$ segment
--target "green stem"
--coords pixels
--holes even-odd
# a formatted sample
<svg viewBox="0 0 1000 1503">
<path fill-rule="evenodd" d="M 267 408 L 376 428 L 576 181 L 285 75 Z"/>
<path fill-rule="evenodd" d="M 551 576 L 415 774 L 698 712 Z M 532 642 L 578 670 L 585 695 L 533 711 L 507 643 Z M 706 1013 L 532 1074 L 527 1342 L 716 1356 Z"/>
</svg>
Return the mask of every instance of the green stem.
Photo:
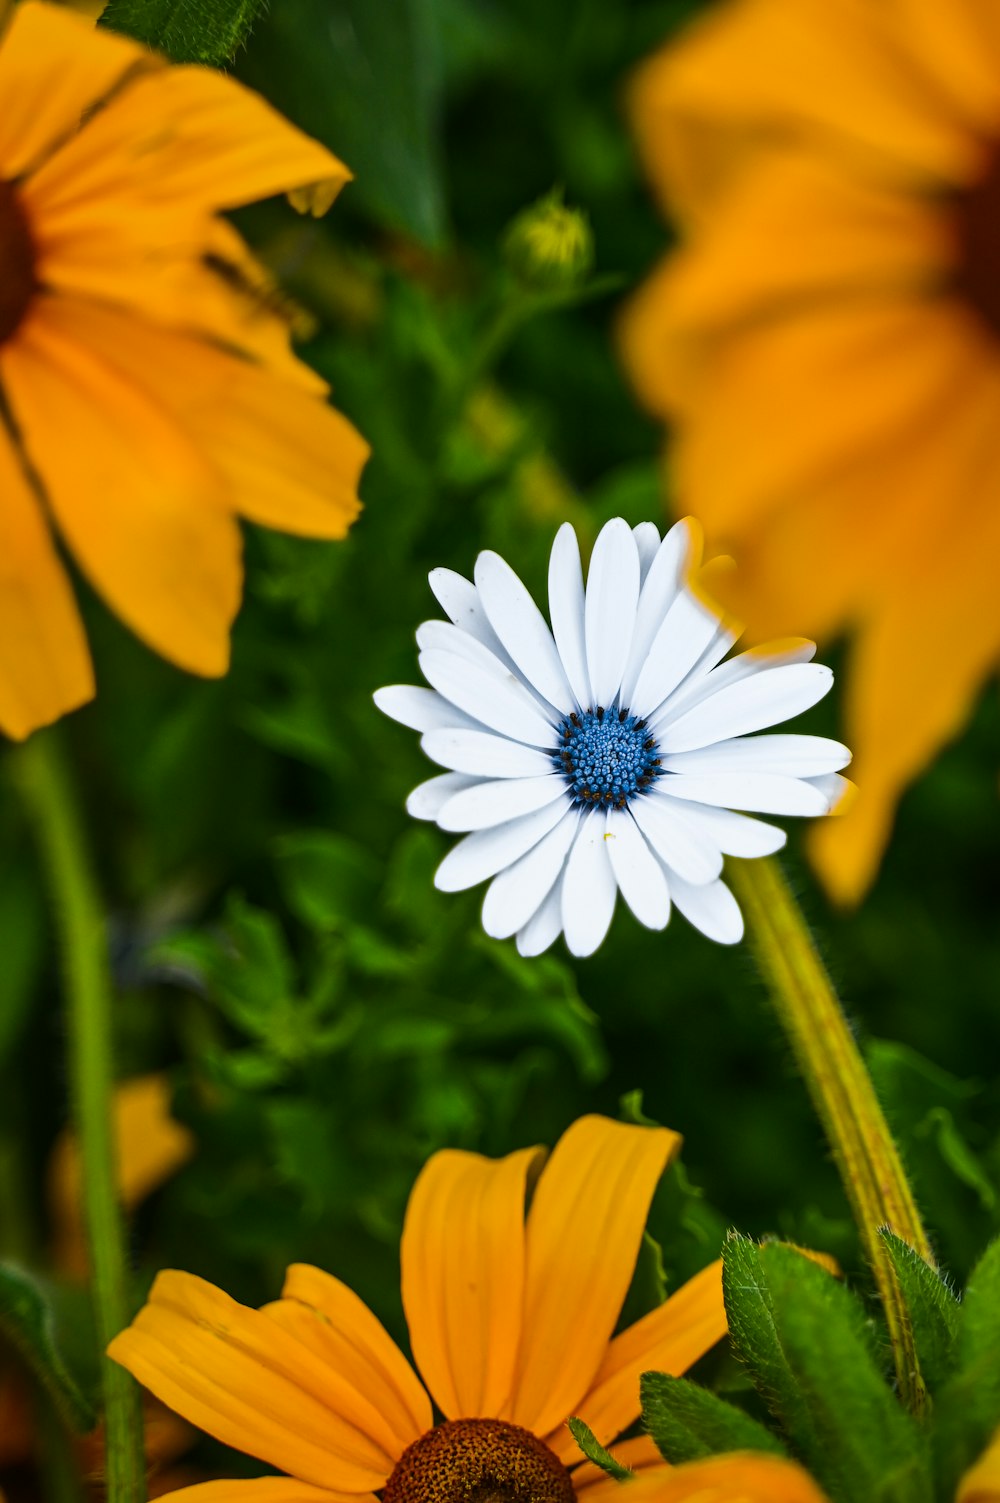
<svg viewBox="0 0 1000 1503">
<path fill-rule="evenodd" d="M 727 868 L 748 923 L 750 943 L 832 1149 L 884 1307 L 901 1397 L 912 1411 L 920 1414 L 927 1403 L 913 1341 L 912 1324 L 890 1257 L 877 1231 L 887 1225 L 933 1267 L 934 1257 L 897 1150 L 859 1050 L 793 894 L 777 861 L 732 861 Z"/>
<path fill-rule="evenodd" d="M 130 1318 L 124 1230 L 116 1187 L 112 1111 L 112 995 L 103 909 L 89 862 L 83 827 L 76 808 L 70 776 L 54 730 L 35 734 L 11 755 L 15 774 L 34 826 L 49 878 L 60 948 L 67 1010 L 68 1058 L 74 1124 L 79 1140 L 83 1174 L 84 1219 L 88 1238 L 96 1329 L 102 1351 Z M 126 1371 L 103 1356 L 102 1371 L 106 1443 L 106 1479 L 108 1503 L 141 1503 L 145 1496 L 145 1464 L 139 1389 Z"/>
</svg>

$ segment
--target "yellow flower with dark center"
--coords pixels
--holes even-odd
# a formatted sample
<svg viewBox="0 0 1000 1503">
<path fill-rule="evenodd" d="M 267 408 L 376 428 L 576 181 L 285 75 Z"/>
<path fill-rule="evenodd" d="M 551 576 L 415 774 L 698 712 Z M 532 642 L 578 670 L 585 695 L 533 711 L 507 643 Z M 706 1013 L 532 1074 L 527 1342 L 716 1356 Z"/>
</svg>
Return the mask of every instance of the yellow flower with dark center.
<svg viewBox="0 0 1000 1503">
<path fill-rule="evenodd" d="M 727 602 L 762 636 L 794 629 L 825 639 L 846 629 L 854 633 L 846 710 L 860 796 L 846 816 L 811 832 L 814 856 L 832 893 L 856 901 L 874 875 L 902 789 L 962 726 L 976 691 L 1000 655 L 1000 503 L 1000 8 L 974 0 L 900 0 L 890 6 L 858 0 L 738 0 L 719 7 L 639 72 L 632 98 L 641 152 L 666 211 L 679 220 L 683 246 L 650 279 L 626 312 L 624 351 L 641 393 L 653 411 L 676 422 L 671 484 L 680 509 L 699 516 L 713 545 L 735 552 L 740 568 L 727 582 Z"/>
<path fill-rule="evenodd" d="M 681 1374 L 727 1331 L 718 1262 L 698 1274 L 662 1305 L 618 1334 L 613 1334 L 634 1270 L 652 1191 L 681 1144 L 676 1133 L 586 1116 L 568 1129 L 546 1163 L 540 1149 L 521 1150 L 497 1161 L 459 1150 L 434 1154 L 416 1181 L 407 1210 L 401 1248 L 403 1301 L 414 1357 L 427 1389 L 383 1327 L 347 1285 L 314 1267 L 290 1267 L 280 1301 L 250 1310 L 199 1278 L 177 1272 L 161 1273 L 134 1324 L 113 1341 L 109 1353 L 168 1405 L 211 1435 L 287 1474 L 238 1484 L 241 1503 L 345 1503 L 384 1488 L 384 1503 L 461 1503 L 471 1497 L 516 1503 L 605 1503 L 619 1485 L 582 1459 L 565 1421 L 579 1414 L 607 1444 L 639 1418 L 639 1375 L 648 1368 Z M 618 1458 L 638 1471 L 662 1465 L 648 1436 L 616 1446 Z M 235 1496 L 236 1483 L 183 1491 L 189 1503 Z M 445 1420 L 436 1426 L 431 1397 Z"/>
<path fill-rule="evenodd" d="M 189 671 L 216 676 L 228 668 L 228 635 L 242 589 L 239 517 L 312 537 L 341 538 L 359 509 L 355 490 L 367 448 L 352 426 L 324 402 L 326 386 L 291 353 L 286 318 L 262 268 L 218 211 L 287 190 L 307 188 L 312 208 L 324 209 L 350 174 L 331 154 L 288 124 L 257 96 L 209 68 L 178 67 L 56 5 L 27 0 L 16 8 L 0 49 L 0 698 L 0 730 L 19 738 L 93 696 L 89 652 L 56 537 L 115 612 L 152 648 Z"/>
</svg>

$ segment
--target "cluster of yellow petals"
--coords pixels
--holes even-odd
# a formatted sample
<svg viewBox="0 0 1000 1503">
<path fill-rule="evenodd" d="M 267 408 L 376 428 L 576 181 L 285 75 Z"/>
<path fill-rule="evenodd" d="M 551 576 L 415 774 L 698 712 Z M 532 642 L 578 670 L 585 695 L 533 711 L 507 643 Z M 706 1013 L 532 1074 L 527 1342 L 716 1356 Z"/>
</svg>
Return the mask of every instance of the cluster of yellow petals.
<svg viewBox="0 0 1000 1503">
<path fill-rule="evenodd" d="M 1000 655 L 996 582 L 1000 566 L 1000 290 L 995 281 L 1000 229 L 1000 9 L 981 0 L 895 0 L 734 0 L 715 7 L 639 72 L 630 97 L 640 150 L 665 212 L 680 224 L 682 243 L 639 291 L 624 319 L 624 349 L 631 372 L 649 408 L 674 424 L 670 494 L 704 523 L 710 545 L 734 554 L 739 568 L 723 581 L 724 597 L 758 639 L 791 631 L 828 639 L 846 630 L 853 634 L 845 713 L 860 795 L 842 820 L 820 822 L 811 833 L 813 855 L 833 895 L 855 901 L 874 875 L 902 789 L 963 723 L 977 689 Z"/>
<path fill-rule="evenodd" d="M 608 1444 L 639 1418 L 639 1375 L 649 1369 L 681 1374 L 724 1335 L 726 1327 L 718 1262 L 694 1277 L 659 1307 L 615 1336 L 616 1323 L 631 1280 L 653 1191 L 681 1141 L 671 1132 L 584 1117 L 570 1127 L 547 1159 L 541 1149 L 522 1150 L 497 1161 L 455 1149 L 435 1154 L 418 1177 L 407 1209 L 401 1248 L 403 1303 L 418 1375 L 374 1315 L 344 1283 L 314 1267 L 292 1266 L 280 1299 L 260 1310 L 247 1309 L 201 1279 L 178 1272 L 161 1273 L 134 1324 L 113 1341 L 110 1353 L 171 1408 L 217 1439 L 281 1470 L 287 1477 L 208 1485 L 183 1492 L 184 1503 L 346 1503 L 371 1503 L 405 1451 L 434 1425 L 431 1397 L 447 1420 L 490 1418 L 520 1426 L 542 1440 L 566 1468 L 585 1503 L 608 1503 L 620 1485 L 582 1459 L 565 1421 L 578 1414 Z M 620 1444 L 615 1453 L 641 1476 L 664 1467 L 650 1439 L 643 1437 Z"/>
<path fill-rule="evenodd" d="M 242 592 L 240 518 L 324 539 L 342 537 L 359 509 L 356 486 L 368 449 L 353 427 L 325 402 L 326 387 L 291 351 L 286 317 L 268 292 L 267 275 L 219 211 L 296 188 L 321 210 L 351 174 L 330 153 L 287 123 L 262 99 L 213 69 L 170 66 L 132 41 L 95 29 L 87 19 L 42 0 L 18 4 L 0 47 L 0 273 L 9 275 L 0 305 L 0 730 L 19 738 L 93 696 L 92 666 L 60 543 L 115 612 L 152 648 L 189 671 L 217 676 L 228 666 L 229 630 Z"/>
</svg>

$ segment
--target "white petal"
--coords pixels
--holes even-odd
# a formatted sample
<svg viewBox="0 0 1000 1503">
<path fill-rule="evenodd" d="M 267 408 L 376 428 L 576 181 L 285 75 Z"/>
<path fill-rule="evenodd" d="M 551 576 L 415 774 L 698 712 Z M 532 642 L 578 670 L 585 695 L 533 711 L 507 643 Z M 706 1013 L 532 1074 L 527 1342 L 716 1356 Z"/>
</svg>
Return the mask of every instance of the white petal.
<svg viewBox="0 0 1000 1503">
<path fill-rule="evenodd" d="M 674 689 L 678 687 L 692 670 L 707 648 L 718 639 L 719 622 L 717 617 L 689 591 L 684 590 L 674 600 L 653 641 L 640 671 L 630 703 L 633 713 L 648 719 Z"/>
<path fill-rule="evenodd" d="M 701 673 L 699 664 L 688 678 L 668 699 L 651 720 L 654 731 L 659 729 L 722 689 L 742 680 L 777 667 L 810 662 L 815 655 L 816 644 L 805 639 L 793 638 L 767 643 L 751 649 L 715 667 L 710 661 L 714 652 L 718 651 L 717 663 L 725 654 L 716 647 L 710 648 L 705 656 L 705 673 Z M 733 635 L 723 629 L 722 637 Z"/>
<path fill-rule="evenodd" d="M 747 858 L 756 858 L 771 854 L 783 848 L 787 841 L 787 833 L 781 828 L 730 810 L 709 805 L 691 803 L 686 807 L 690 818 L 695 818 L 724 854 Z M 658 797 L 665 798 L 670 797 L 659 792 Z"/>
<path fill-rule="evenodd" d="M 607 816 L 607 852 L 617 884 L 626 902 L 639 922 L 652 929 L 659 930 L 666 926 L 670 915 L 670 896 L 663 869 L 652 853 L 630 813 L 626 811 L 610 810 Z"/>
<path fill-rule="evenodd" d="M 639 590 L 639 565 L 637 548 L 631 531 L 624 519 L 618 518 L 607 523 L 600 532 L 594 546 L 589 569 L 585 605 L 585 635 L 588 670 L 596 707 L 613 705 L 627 661 L 634 627 Z"/>
<path fill-rule="evenodd" d="M 556 535 L 550 555 L 548 583 L 550 615 L 554 637 L 566 675 L 580 708 L 589 708 L 593 702 L 587 666 L 585 642 L 585 594 L 578 542 L 572 525 L 567 522 L 562 525 Z"/>
<path fill-rule="evenodd" d="M 453 832 L 464 832 L 489 828 L 544 808 L 558 798 L 568 803 L 569 796 L 565 780 L 553 771 L 541 777 L 513 778 L 483 782 L 477 780 L 474 786 L 459 792 L 440 811 L 436 821 L 442 829 Z"/>
<path fill-rule="evenodd" d="M 678 522 L 668 533 L 659 546 L 643 579 L 637 607 L 636 621 L 627 664 L 622 679 L 620 703 L 634 710 L 633 698 L 636 683 L 654 640 L 678 592 L 690 550 L 691 532 L 687 522 Z"/>
<path fill-rule="evenodd" d="M 442 766 L 481 777 L 498 778 L 533 776 L 551 772 L 553 765 L 550 755 L 517 741 L 476 730 L 447 728 L 428 732 L 422 739 L 421 747 L 427 756 Z"/>
<path fill-rule="evenodd" d="M 476 587 L 491 624 L 504 647 L 526 680 L 552 705 L 565 714 L 575 708 L 575 701 L 550 630 L 541 612 L 524 584 L 503 558 L 488 549 L 478 556 L 475 568 Z"/>
<path fill-rule="evenodd" d="M 506 656 L 487 617 L 475 585 L 456 572 L 445 568 L 434 568 L 428 577 L 431 588 L 442 607 L 453 623 L 463 631 L 481 642 L 500 658 L 506 661 Z"/>
<path fill-rule="evenodd" d="M 725 772 L 759 770 L 786 776 L 814 779 L 822 775 L 838 771 L 851 761 L 851 753 L 847 747 L 833 740 L 814 736 L 778 733 L 773 735 L 733 738 L 694 750 L 667 755 L 662 758 L 663 771 L 680 773 Z"/>
<path fill-rule="evenodd" d="M 378 689 L 373 695 L 374 704 L 386 715 L 419 732 L 426 732 L 445 727 L 460 726 L 467 727 L 475 724 L 468 717 L 433 690 L 420 686 L 394 685 Z"/>
<path fill-rule="evenodd" d="M 728 945 L 738 943 L 743 936 L 744 929 L 742 915 L 734 897 L 727 886 L 721 880 L 704 885 L 692 886 L 679 878 L 671 877 L 670 884 L 671 893 L 676 906 L 690 923 L 707 937 L 719 943 Z"/>
<path fill-rule="evenodd" d="M 475 785 L 478 779 L 457 773 L 448 773 L 436 776 L 420 784 L 412 790 L 406 801 L 407 812 L 414 818 L 424 820 L 436 820 L 442 808 L 454 795 Z"/>
<path fill-rule="evenodd" d="M 838 812 L 838 806 L 842 800 L 854 786 L 849 780 L 835 773 L 831 773 L 819 776 L 811 777 L 807 780 L 827 801 L 827 812 L 834 814 Z"/>
<path fill-rule="evenodd" d="M 517 934 L 517 949 L 522 956 L 533 957 L 541 954 L 551 946 L 562 930 L 561 894 L 564 877 L 559 877 L 547 897 L 533 916 Z"/>
<path fill-rule="evenodd" d="M 650 567 L 660 545 L 660 537 L 659 532 L 655 524 L 651 522 L 645 522 L 633 527 L 633 535 L 636 543 L 640 565 L 640 583 L 644 582 Z"/>
<path fill-rule="evenodd" d="M 829 802 L 827 794 L 806 781 L 764 773 L 749 772 L 674 776 L 669 779 L 669 794 L 672 799 L 766 814 L 816 816 L 828 813 Z"/>
<path fill-rule="evenodd" d="M 808 709 L 828 692 L 833 682 L 832 670 L 823 665 L 810 663 L 779 667 L 741 680 L 721 689 L 665 726 L 657 738 L 663 753 L 690 750 L 779 723 Z"/>
<path fill-rule="evenodd" d="M 570 953 L 583 958 L 595 952 L 606 935 L 613 915 L 617 886 L 606 849 L 605 820 L 601 812 L 594 811 L 584 816 L 570 852 L 562 882 L 562 926 Z"/>
<path fill-rule="evenodd" d="M 525 854 L 565 816 L 565 809 L 558 801 L 545 808 L 493 828 L 477 831 L 465 837 L 444 858 L 435 875 L 435 885 L 442 891 L 460 891 L 492 877 Z"/>
<path fill-rule="evenodd" d="M 555 745 L 555 726 L 546 719 L 528 689 L 494 658 L 495 668 L 480 667 L 453 653 L 435 650 L 420 654 L 419 665 L 426 679 L 445 698 L 483 725 L 528 744 L 547 748 Z"/>
<path fill-rule="evenodd" d="M 496 876 L 488 889 L 483 903 L 482 920 L 485 932 L 495 938 L 506 938 L 524 928 L 549 895 L 561 872 L 578 827 L 580 817 L 577 810 L 570 808 L 557 826 L 523 857 Z"/>
<path fill-rule="evenodd" d="M 718 877 L 723 865 L 721 850 L 708 831 L 682 809 L 678 809 L 674 800 L 660 798 L 654 788 L 652 792 L 635 800 L 631 807 L 636 823 L 657 854 L 674 872 L 693 884 L 708 883 Z"/>
</svg>

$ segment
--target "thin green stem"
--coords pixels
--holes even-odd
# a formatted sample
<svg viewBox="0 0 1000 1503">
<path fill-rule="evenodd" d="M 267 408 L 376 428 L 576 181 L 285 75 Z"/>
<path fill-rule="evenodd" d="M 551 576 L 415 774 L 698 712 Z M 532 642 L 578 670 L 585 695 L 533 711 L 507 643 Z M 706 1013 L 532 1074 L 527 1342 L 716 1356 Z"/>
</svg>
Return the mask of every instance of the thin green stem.
<svg viewBox="0 0 1000 1503">
<path fill-rule="evenodd" d="M 896 1147 L 859 1050 L 801 912 L 779 864 L 768 859 L 730 863 L 728 870 L 748 923 L 750 943 L 828 1139 L 883 1303 L 901 1397 L 916 1414 L 925 1408 L 926 1395 L 913 1342 L 912 1324 L 890 1257 L 877 1231 L 887 1225 L 934 1267 L 934 1257 Z"/>
<path fill-rule="evenodd" d="M 60 948 L 67 1013 L 67 1027 L 73 1118 L 79 1141 L 83 1172 L 84 1215 L 92 1273 L 92 1295 L 98 1336 L 102 1350 L 130 1319 L 124 1230 L 116 1188 L 112 1112 L 112 996 L 103 908 L 89 862 L 84 831 L 75 802 L 71 779 L 54 730 L 36 734 L 12 754 L 13 769 L 32 821 L 48 875 Z M 142 1419 L 138 1387 L 124 1369 L 102 1357 L 102 1382 L 105 1420 L 107 1497 L 110 1503 L 142 1503 L 146 1493 Z"/>
</svg>

